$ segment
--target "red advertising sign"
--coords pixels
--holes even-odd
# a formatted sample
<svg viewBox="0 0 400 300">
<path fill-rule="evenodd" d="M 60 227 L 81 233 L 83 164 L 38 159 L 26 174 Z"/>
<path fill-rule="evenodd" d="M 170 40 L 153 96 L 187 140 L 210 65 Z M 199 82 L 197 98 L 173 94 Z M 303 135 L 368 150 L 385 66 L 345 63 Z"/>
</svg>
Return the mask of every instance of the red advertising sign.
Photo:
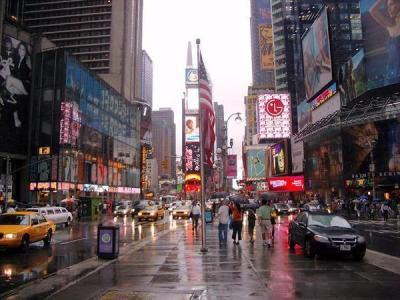
<svg viewBox="0 0 400 300">
<path fill-rule="evenodd" d="M 304 176 L 288 176 L 284 177 L 279 177 L 269 178 L 268 181 L 268 187 L 270 191 L 283 192 L 297 192 L 304 191 Z"/>
<path fill-rule="evenodd" d="M 236 178 L 237 176 L 237 155 L 227 155 L 226 172 L 226 176 L 229 178 Z"/>
</svg>

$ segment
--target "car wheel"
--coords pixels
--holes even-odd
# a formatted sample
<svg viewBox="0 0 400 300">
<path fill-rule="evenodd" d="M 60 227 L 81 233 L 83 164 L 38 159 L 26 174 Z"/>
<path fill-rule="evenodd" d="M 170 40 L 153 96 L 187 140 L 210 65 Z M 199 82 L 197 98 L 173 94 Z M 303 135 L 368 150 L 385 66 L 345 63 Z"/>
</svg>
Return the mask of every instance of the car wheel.
<svg viewBox="0 0 400 300">
<path fill-rule="evenodd" d="M 296 244 L 293 239 L 292 234 L 293 233 L 289 232 L 288 237 L 288 243 L 291 250 L 294 250 Z"/>
<path fill-rule="evenodd" d="M 306 256 L 310 258 L 313 258 L 315 255 L 314 248 L 313 250 L 312 245 L 310 239 L 306 239 L 305 244 L 305 250 L 304 248 Z"/>
<path fill-rule="evenodd" d="M 354 253 L 353 255 L 353 259 L 356 261 L 362 261 L 365 255 L 365 252 L 361 253 Z"/>
<path fill-rule="evenodd" d="M 65 222 L 65 227 L 68 227 L 69 226 L 71 222 L 71 218 L 69 216 L 66 223 Z"/>
<path fill-rule="evenodd" d="M 21 241 L 21 243 L 20 250 L 24 253 L 26 253 L 28 251 L 30 242 L 29 237 L 28 235 L 24 235 Z"/>
<path fill-rule="evenodd" d="M 50 246 L 52 237 L 52 231 L 50 228 L 46 236 L 43 241 L 44 241 L 44 246 L 46 247 Z"/>
</svg>

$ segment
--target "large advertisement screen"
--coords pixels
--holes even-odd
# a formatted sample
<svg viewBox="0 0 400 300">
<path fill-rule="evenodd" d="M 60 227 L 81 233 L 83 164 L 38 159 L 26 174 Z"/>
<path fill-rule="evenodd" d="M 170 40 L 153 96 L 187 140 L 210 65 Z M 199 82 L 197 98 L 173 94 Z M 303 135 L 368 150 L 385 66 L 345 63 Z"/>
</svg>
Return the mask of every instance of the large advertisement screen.
<svg viewBox="0 0 400 300">
<path fill-rule="evenodd" d="M 353 175 L 357 176 L 361 174 L 368 174 L 372 162 L 374 163 L 377 176 L 399 175 L 400 169 L 400 124 L 398 120 L 394 119 L 386 121 L 368 123 L 347 128 L 344 130 L 343 141 L 343 154 L 346 167 L 345 169 L 347 178 L 351 178 Z"/>
<path fill-rule="evenodd" d="M 185 167 L 184 169 L 185 173 L 195 173 L 200 172 L 200 144 L 198 143 L 187 143 L 185 146 L 185 160 L 184 158 L 185 163 Z"/>
<path fill-rule="evenodd" d="M 268 181 L 268 187 L 269 191 L 280 192 L 300 192 L 304 191 L 304 176 L 289 176 L 285 177 L 281 177 L 269 178 Z"/>
<path fill-rule="evenodd" d="M 260 55 L 260 59 L 261 69 L 264 70 L 274 70 L 274 63 L 273 40 L 273 34 L 272 25 L 260 25 L 259 28 L 259 33 Z"/>
<path fill-rule="evenodd" d="M 247 156 L 247 172 L 248 180 L 258 180 L 265 179 L 266 177 L 265 161 L 266 157 L 265 149 L 249 149 L 246 154 Z"/>
<path fill-rule="evenodd" d="M 400 82 L 400 11 L 400 5 L 398 0 L 390 0 L 386 1 L 380 0 L 361 0 L 361 6 L 362 21 L 364 36 L 364 42 L 366 61 L 368 89 L 378 88 L 384 86 Z"/>
<path fill-rule="evenodd" d="M 29 97 L 31 81 L 32 62 L 31 53 L 31 46 L 22 41 L 18 40 L 4 34 L 2 42 L 0 71 L 0 134 L 1 138 L 0 147 L 0 152 L 7 152 L 25 154 L 27 150 L 28 123 L 29 103 Z"/>
<path fill-rule="evenodd" d="M 300 131 L 308 125 L 312 123 L 311 105 L 312 104 L 306 101 L 302 101 L 297 107 L 298 119 L 298 127 L 299 131 Z"/>
<path fill-rule="evenodd" d="M 199 126 L 199 116 L 185 116 L 185 141 L 188 142 L 199 142 L 200 135 Z"/>
<path fill-rule="evenodd" d="M 316 94 L 326 85 L 332 80 L 332 65 L 330 47 L 329 32 L 327 11 L 325 7 L 319 16 L 302 39 L 302 40 L 304 71 L 304 81 L 307 100 L 309 100 Z"/>
<path fill-rule="evenodd" d="M 260 138 L 265 138 L 269 139 L 278 138 L 289 138 L 291 134 L 291 111 L 290 98 L 289 94 L 266 94 L 262 95 L 259 95 L 258 100 L 257 113 L 257 117 L 258 133 L 260 134 Z"/>
<path fill-rule="evenodd" d="M 229 178 L 236 178 L 237 176 L 237 155 L 227 155 L 226 172 L 226 176 Z"/>
<path fill-rule="evenodd" d="M 284 140 L 272 146 L 271 156 L 272 168 L 272 175 L 282 175 L 287 174 L 289 169 L 288 166 L 288 145 L 287 140 Z"/>
</svg>

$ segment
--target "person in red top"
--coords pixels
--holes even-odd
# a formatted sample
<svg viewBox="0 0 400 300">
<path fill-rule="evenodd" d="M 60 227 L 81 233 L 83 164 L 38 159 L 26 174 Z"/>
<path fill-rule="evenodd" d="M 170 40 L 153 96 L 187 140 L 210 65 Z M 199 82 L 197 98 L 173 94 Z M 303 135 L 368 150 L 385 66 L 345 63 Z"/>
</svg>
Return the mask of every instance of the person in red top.
<svg viewBox="0 0 400 300">
<path fill-rule="evenodd" d="M 230 208 L 232 212 L 232 227 L 233 231 L 232 235 L 233 243 L 237 245 L 239 245 L 239 241 L 241 240 L 242 226 L 243 215 L 242 210 L 239 203 L 231 202 L 230 207 Z M 237 241 L 236 239 L 237 236 Z"/>
</svg>

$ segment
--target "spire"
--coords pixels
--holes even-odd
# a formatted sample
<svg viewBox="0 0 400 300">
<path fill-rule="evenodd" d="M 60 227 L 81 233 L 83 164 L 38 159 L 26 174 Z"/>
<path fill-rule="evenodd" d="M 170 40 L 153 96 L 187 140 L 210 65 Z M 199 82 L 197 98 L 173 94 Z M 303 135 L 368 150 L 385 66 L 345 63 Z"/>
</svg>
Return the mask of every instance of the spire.
<svg viewBox="0 0 400 300">
<path fill-rule="evenodd" d="M 186 68 L 191 68 L 193 67 L 192 52 L 191 42 L 189 40 L 188 44 L 187 55 L 187 64 Z"/>
</svg>

